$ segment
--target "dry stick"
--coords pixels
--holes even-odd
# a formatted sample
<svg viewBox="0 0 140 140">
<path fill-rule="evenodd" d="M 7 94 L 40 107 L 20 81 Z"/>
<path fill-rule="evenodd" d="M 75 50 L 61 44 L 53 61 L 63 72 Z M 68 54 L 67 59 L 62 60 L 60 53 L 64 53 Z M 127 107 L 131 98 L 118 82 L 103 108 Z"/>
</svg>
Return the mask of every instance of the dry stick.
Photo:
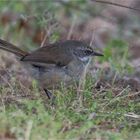
<svg viewBox="0 0 140 140">
<path fill-rule="evenodd" d="M 140 9 L 134 7 L 123 5 L 113 2 L 106 1 L 100 0 L 91 0 L 89 1 L 94 2 L 104 4 L 115 6 L 129 9 L 140 12 Z M 68 5 L 68 3 L 70 7 L 76 10 L 83 11 L 78 7 L 80 6 L 77 6 L 73 5 L 75 6 L 71 5 L 67 2 L 65 2 L 61 0 L 59 0 L 59 4 L 60 3 L 65 6 L 66 5 Z"/>
<path fill-rule="evenodd" d="M 136 92 L 133 94 L 126 95 L 119 98 L 133 97 L 134 96 L 140 95 L 140 91 Z"/>
<path fill-rule="evenodd" d="M 14 96 L 10 96 L 6 97 L 8 96 L 4 97 L 1 96 L 1 99 L 5 101 L 7 100 L 11 100 L 15 101 L 23 99 L 27 98 L 25 99 L 30 98 L 30 100 L 38 100 L 36 99 L 38 98 L 33 96 L 29 94 L 27 95 L 20 95 Z"/>
<path fill-rule="evenodd" d="M 1 102 L 3 107 L 3 111 L 5 114 L 6 110 L 6 109 L 3 98 L 2 99 L 2 95 L 0 95 Z"/>
<path fill-rule="evenodd" d="M 12 91 L 12 94 L 14 94 L 14 90 L 15 91 L 11 84 L 10 84 L 6 78 L 3 77 L 5 76 L 0 75 L 0 76 L 2 79 L 2 80 L 6 82 Z"/>
<path fill-rule="evenodd" d="M 129 87 L 128 85 L 125 89 L 124 89 L 117 95 L 111 100 L 110 99 L 110 103 L 109 101 L 108 103 L 103 105 L 103 109 L 109 105 L 114 101 L 126 91 Z"/>
<path fill-rule="evenodd" d="M 127 113 L 129 114 L 124 114 L 124 116 L 129 118 L 132 119 L 136 120 L 140 120 L 140 115 L 132 113 Z"/>
<path fill-rule="evenodd" d="M 86 76 L 90 62 L 91 62 L 91 57 L 90 59 L 86 65 L 83 72 L 79 82 L 78 88 L 78 92 L 80 103 L 81 106 L 82 104 L 83 98 L 83 94 L 80 94 L 81 91 L 84 91 L 85 84 L 86 78 Z M 93 32 L 90 44 L 91 45 L 93 41 L 94 37 L 94 32 Z"/>
<path fill-rule="evenodd" d="M 27 126 L 25 133 L 25 140 L 30 140 L 31 132 L 33 125 L 33 121 L 29 120 L 31 121 L 28 121 Z"/>
<path fill-rule="evenodd" d="M 21 83 L 21 81 L 19 81 L 19 84 L 23 93 L 27 93 L 26 94 L 24 94 L 28 96 L 29 94 L 30 92 L 31 94 L 31 89 L 27 88 L 26 86 Z M 25 92 L 26 91 L 28 92 Z"/>
<path fill-rule="evenodd" d="M 53 28 L 55 28 L 56 24 L 54 24 L 50 26 L 48 30 L 47 26 L 45 29 L 45 35 L 41 44 L 40 47 L 43 47 L 46 43 L 47 38 L 49 41 L 49 38 L 52 32 Z"/>
<path fill-rule="evenodd" d="M 140 95 L 140 91 L 133 93 L 135 94 L 130 94 L 122 96 L 121 95 L 130 87 L 128 86 L 124 89 L 117 95 L 108 103 L 104 105 L 104 108 L 114 101 L 118 98 L 122 99 L 127 97 L 131 97 L 135 96 Z M 119 97 L 120 96 L 122 97 Z"/>
<path fill-rule="evenodd" d="M 99 0 L 90 0 L 93 2 L 101 3 L 110 5 L 119 7 L 126 8 L 133 10 L 138 11 L 140 12 L 140 9 L 137 9 L 137 8 L 124 5 L 123 5 L 116 3 L 107 1 Z"/>
<path fill-rule="evenodd" d="M 11 84 L 8 82 L 9 81 L 5 79 L 4 76 L 2 76 L 0 75 L 1 78 L 8 84 L 11 89 L 12 87 L 12 93 L 13 95 L 15 91 Z M 23 91 L 27 90 L 28 92 L 29 93 L 31 93 L 29 91 L 32 91 L 30 90 L 26 87 L 19 81 L 19 84 L 22 90 L 22 86 L 25 90 Z M 10 77 L 12 77 L 9 71 L 7 70 L 5 70 L 6 74 Z M 4 67 L 3 66 L 3 68 L 4 68 Z M 28 94 L 27 94 L 27 95 L 28 95 Z"/>
<path fill-rule="evenodd" d="M 79 83 L 80 87 L 84 87 L 85 83 L 85 79 L 88 67 L 91 61 L 91 58 L 88 62 L 88 63 L 85 68 L 81 79 L 81 83 L 80 85 Z M 92 45 L 94 38 L 94 30 L 92 36 L 90 43 L 90 47 Z"/>
<path fill-rule="evenodd" d="M 48 32 L 46 28 L 45 30 L 45 34 L 46 33 L 44 38 L 42 42 L 40 47 L 43 47 L 44 46 L 46 41 L 48 38 L 50 34 L 51 28 L 49 30 L 48 28 Z"/>
<path fill-rule="evenodd" d="M 72 34 L 75 26 L 77 17 L 75 16 L 74 16 L 70 29 L 67 36 L 67 39 L 71 39 Z"/>
<path fill-rule="evenodd" d="M 112 86 L 114 84 L 117 78 L 118 74 L 116 71 L 112 81 Z"/>
<path fill-rule="evenodd" d="M 139 91 L 135 93 L 130 95 L 131 94 L 127 95 L 126 95 L 119 97 L 122 93 L 126 91 L 126 89 L 130 86 L 128 86 L 124 89 L 115 97 L 107 104 L 104 105 L 104 108 L 110 104 L 110 102 L 111 104 L 113 100 L 114 101 L 118 98 L 122 99 L 127 97 L 131 97 L 135 96 L 140 95 L 140 91 Z"/>
</svg>

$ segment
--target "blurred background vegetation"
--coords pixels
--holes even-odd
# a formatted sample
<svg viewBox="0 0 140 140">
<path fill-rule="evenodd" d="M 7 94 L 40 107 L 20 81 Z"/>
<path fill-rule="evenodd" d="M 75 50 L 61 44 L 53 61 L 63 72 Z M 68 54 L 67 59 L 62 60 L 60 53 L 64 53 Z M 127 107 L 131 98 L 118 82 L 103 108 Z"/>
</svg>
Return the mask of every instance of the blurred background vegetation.
<svg viewBox="0 0 140 140">
<path fill-rule="evenodd" d="M 44 101 L 35 81 L 30 76 L 15 58 L 15 56 L 6 52 L 0 50 L 0 98 L 1 102 L 0 109 L 0 139 L 49 139 L 53 140 L 58 139 L 108 139 L 112 140 L 127 139 L 140 139 L 140 126 L 139 122 L 140 118 L 140 93 L 140 43 L 139 39 L 140 33 L 140 12 L 114 6 L 93 2 L 93 0 L 89 1 L 83 0 L 45 0 L 41 1 L 33 0 L 28 1 L 24 0 L 0 0 L 0 38 L 4 39 L 13 43 L 25 50 L 31 51 L 45 44 L 52 43 L 61 40 L 72 39 L 83 40 L 92 44 L 94 48 L 104 52 L 105 57 L 103 58 L 97 59 L 91 64 L 89 72 L 92 76 L 87 78 L 84 94 L 84 99 L 81 103 L 77 97 L 75 91 L 62 88 L 57 94 L 56 105 L 52 107 L 49 101 Z M 140 9 L 140 2 L 136 0 L 117 0 L 116 3 L 122 4 Z"/>
</svg>

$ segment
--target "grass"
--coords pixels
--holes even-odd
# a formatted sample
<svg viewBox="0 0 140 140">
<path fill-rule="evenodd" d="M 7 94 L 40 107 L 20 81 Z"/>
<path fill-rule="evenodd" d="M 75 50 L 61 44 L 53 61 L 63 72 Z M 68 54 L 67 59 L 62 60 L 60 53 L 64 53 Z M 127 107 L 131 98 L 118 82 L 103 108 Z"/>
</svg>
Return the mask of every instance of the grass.
<svg viewBox="0 0 140 140">
<path fill-rule="evenodd" d="M 135 98 L 130 88 L 128 87 L 120 89 L 115 84 L 108 88 L 104 89 L 104 91 L 98 90 L 93 87 L 95 83 L 91 78 L 87 78 L 85 90 L 82 92 L 83 96 L 82 102 L 74 89 L 63 89 L 57 92 L 56 97 L 55 104 L 51 106 L 51 101 L 50 101 L 43 97 L 43 98 L 40 97 L 40 93 L 35 85 L 32 91 L 32 95 L 36 98 L 32 100 L 27 97 L 16 99 L 14 101 L 2 100 L 5 99 L 1 97 L 0 118 L 1 122 L 0 129 L 0 137 L 10 138 L 17 139 L 31 139 L 35 140 L 40 139 L 53 139 L 51 140 L 60 139 L 108 139 L 112 140 L 129 139 L 140 139 L 140 125 L 138 120 L 132 115 L 128 117 L 129 111 L 137 114 L 139 113 L 140 103 L 135 101 Z M 11 90 L 7 88 L 1 88 L 2 95 L 6 94 L 6 91 Z M 117 93 L 115 96 L 115 90 Z"/>
</svg>

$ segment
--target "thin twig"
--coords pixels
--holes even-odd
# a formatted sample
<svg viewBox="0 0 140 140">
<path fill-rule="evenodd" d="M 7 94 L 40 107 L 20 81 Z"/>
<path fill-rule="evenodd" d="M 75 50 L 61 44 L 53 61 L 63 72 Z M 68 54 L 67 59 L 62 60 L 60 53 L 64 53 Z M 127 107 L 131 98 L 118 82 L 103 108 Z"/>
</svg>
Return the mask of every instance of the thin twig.
<svg viewBox="0 0 140 140">
<path fill-rule="evenodd" d="M 74 16 L 70 29 L 68 33 L 67 39 L 71 39 L 72 34 L 75 26 L 77 17 L 75 16 Z"/>
<path fill-rule="evenodd" d="M 112 2 L 108 1 L 98 0 L 90 0 L 93 2 L 101 3 L 110 5 L 120 7 L 129 9 L 134 10 L 140 12 L 140 9 L 138 9 L 134 7 L 124 5 Z"/>
<path fill-rule="evenodd" d="M 120 98 L 120 96 L 130 87 L 128 86 L 124 89 L 111 100 L 110 99 L 110 103 L 109 101 L 108 103 L 103 105 L 104 107 L 103 108 L 107 107 L 109 105 L 113 102 L 117 100 L 116 99 Z"/>
<path fill-rule="evenodd" d="M 33 121 L 30 120 L 27 124 L 27 129 L 25 133 L 25 140 L 30 140 L 30 137 L 33 124 Z"/>
<path fill-rule="evenodd" d="M 14 94 L 14 90 L 15 91 L 11 84 L 8 82 L 8 80 L 1 75 L 0 76 L 8 85 L 12 91 L 12 94 Z"/>
</svg>

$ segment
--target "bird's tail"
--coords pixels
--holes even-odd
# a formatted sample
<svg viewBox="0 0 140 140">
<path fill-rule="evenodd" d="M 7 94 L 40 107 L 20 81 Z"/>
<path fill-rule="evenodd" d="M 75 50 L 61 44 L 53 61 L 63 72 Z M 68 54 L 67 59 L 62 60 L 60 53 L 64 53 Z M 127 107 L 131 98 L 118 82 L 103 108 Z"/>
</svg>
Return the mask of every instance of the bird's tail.
<svg viewBox="0 0 140 140">
<path fill-rule="evenodd" d="M 29 53 L 20 49 L 14 45 L 4 40 L 0 39 L 0 49 L 10 52 L 21 58 L 27 55 Z"/>
</svg>

